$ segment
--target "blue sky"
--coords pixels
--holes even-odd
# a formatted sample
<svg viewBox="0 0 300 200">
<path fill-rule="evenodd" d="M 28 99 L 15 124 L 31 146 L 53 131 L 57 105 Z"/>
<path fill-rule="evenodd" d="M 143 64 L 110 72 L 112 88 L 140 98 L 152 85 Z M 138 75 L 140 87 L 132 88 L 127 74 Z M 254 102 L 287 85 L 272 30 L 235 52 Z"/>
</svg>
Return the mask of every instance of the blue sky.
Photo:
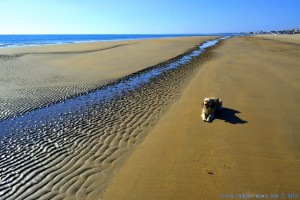
<svg viewBox="0 0 300 200">
<path fill-rule="evenodd" d="M 0 0 L 0 34 L 64 34 L 68 33 L 77 34 L 158 34 L 201 33 L 238 32 L 245 31 L 270 30 L 279 30 L 293 28 L 300 28 L 300 0 Z"/>
</svg>

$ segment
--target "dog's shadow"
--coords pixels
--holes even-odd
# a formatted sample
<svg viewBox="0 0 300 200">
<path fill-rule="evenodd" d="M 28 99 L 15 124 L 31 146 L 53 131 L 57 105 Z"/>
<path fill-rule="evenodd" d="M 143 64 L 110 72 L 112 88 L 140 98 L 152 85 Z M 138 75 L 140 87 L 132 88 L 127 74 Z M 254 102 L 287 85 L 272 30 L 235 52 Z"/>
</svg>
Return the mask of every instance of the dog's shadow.
<svg viewBox="0 0 300 200">
<path fill-rule="evenodd" d="M 239 111 L 232 109 L 223 107 L 222 109 L 217 112 L 219 113 L 216 113 L 215 119 L 217 119 L 224 120 L 224 121 L 229 123 L 232 124 L 244 124 L 248 122 L 242 119 L 235 115 L 238 113 L 240 113 Z"/>
</svg>

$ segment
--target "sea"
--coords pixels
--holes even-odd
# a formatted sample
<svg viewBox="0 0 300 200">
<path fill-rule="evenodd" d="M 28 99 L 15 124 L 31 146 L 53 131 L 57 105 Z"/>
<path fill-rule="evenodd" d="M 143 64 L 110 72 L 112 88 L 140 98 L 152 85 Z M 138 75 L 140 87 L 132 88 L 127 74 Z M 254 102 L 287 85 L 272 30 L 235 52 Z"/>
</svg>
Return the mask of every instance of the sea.
<svg viewBox="0 0 300 200">
<path fill-rule="evenodd" d="M 0 48 L 27 46 L 53 45 L 62 44 L 80 43 L 91 42 L 107 41 L 124 40 L 145 39 L 166 38 L 183 37 L 194 36 L 210 36 L 214 35 L 227 36 L 238 35 L 235 33 L 220 33 L 216 34 L 59 34 L 27 35 L 0 35 Z"/>
</svg>

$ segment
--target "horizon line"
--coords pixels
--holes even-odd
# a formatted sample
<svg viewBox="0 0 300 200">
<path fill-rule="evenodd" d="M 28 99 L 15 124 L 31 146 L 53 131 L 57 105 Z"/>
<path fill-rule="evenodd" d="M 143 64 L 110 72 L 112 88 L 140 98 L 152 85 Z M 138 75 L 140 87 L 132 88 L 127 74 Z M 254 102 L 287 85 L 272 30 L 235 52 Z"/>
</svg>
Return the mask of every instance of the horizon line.
<svg viewBox="0 0 300 200">
<path fill-rule="evenodd" d="M 220 32 L 216 33 L 0 33 L 0 35 L 204 35 L 221 34 L 236 34 L 245 33 L 243 32 Z"/>
</svg>

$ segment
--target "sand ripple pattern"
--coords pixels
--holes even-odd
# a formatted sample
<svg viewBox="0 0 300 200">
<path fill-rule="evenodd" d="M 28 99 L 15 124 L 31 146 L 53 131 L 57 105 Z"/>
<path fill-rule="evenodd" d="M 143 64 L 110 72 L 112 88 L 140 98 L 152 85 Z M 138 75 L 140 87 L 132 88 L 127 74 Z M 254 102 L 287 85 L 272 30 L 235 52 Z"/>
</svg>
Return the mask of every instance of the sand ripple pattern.
<svg viewBox="0 0 300 200">
<path fill-rule="evenodd" d="M 39 87 L 25 88 L 9 91 L 5 91 L 6 98 L 0 96 L 0 121 L 19 115 L 24 114 L 33 110 L 38 109 L 49 106 L 56 103 L 65 101 L 67 99 L 81 95 L 100 88 L 100 87 L 108 84 L 110 82 L 106 81 L 107 82 L 95 83 L 87 83 L 83 84 L 58 86 L 44 87 Z M 1 90 L 0 94 L 2 94 Z"/>
<path fill-rule="evenodd" d="M 203 49 L 198 49 L 190 53 L 124 78 L 96 91 L 33 111 L 17 117 L 0 122 L 0 136 L 4 133 L 0 146 L 0 199 L 90 199 L 99 198 L 116 167 L 116 163 L 120 162 L 129 150 L 141 140 L 161 115 L 175 99 L 194 71 L 199 65 L 193 64 L 207 57 L 205 52 L 199 56 Z"/>
</svg>

